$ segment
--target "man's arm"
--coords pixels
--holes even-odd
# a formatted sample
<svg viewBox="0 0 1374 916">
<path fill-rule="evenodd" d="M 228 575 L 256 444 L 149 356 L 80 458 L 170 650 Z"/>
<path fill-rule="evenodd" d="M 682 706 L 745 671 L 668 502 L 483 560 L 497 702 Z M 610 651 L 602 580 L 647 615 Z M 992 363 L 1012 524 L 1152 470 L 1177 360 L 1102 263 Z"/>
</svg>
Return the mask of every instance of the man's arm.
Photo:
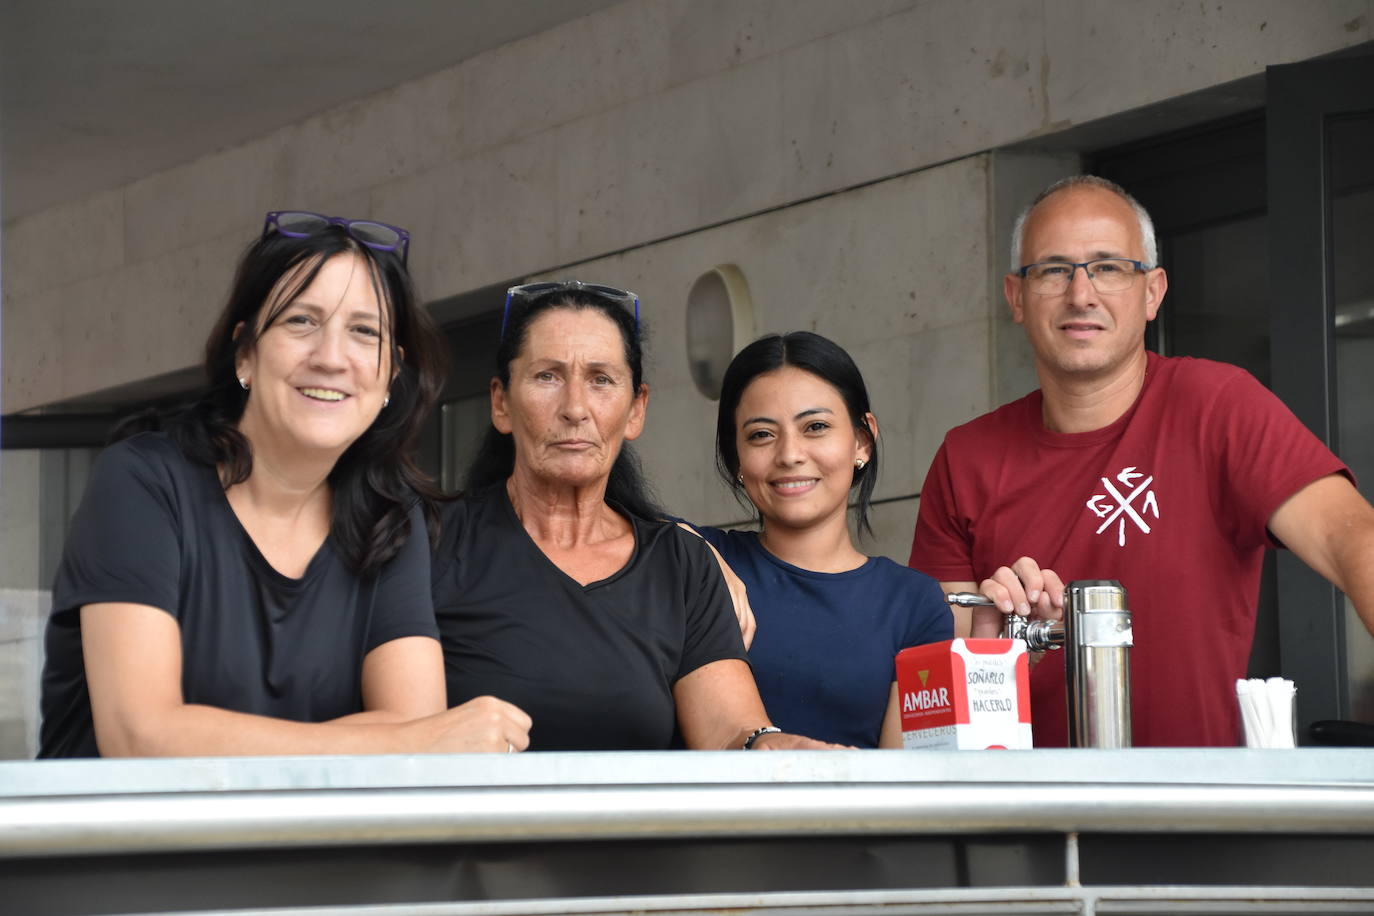
<svg viewBox="0 0 1374 916">
<path fill-rule="evenodd" d="M 1374 634 L 1374 509 L 1343 474 L 1333 474 L 1321 478 L 1300 489 L 1275 510 L 1268 522 L 1269 531 L 1308 565 L 1335 585 L 1350 598 L 1367 630 Z"/>
</svg>

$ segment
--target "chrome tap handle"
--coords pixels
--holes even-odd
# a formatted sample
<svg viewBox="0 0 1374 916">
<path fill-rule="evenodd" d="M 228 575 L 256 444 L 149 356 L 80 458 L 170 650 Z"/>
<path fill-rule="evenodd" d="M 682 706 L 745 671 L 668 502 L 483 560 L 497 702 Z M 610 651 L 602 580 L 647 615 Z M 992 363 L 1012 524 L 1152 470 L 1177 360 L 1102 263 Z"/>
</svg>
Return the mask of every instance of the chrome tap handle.
<svg viewBox="0 0 1374 916">
<path fill-rule="evenodd" d="M 1026 641 L 1028 651 L 1036 652 L 1061 649 L 1065 643 L 1066 631 L 1063 621 L 1037 620 L 1024 622 L 1022 637 Z"/>
<path fill-rule="evenodd" d="M 1061 648 L 1065 641 L 1065 630 L 1063 621 L 1033 620 L 1013 614 L 1006 616 L 1002 638 L 1023 639 L 1030 651 L 1043 651 Z M 978 593 L 966 592 L 948 593 L 945 598 L 948 604 L 961 607 L 994 607 L 996 602 Z"/>
</svg>

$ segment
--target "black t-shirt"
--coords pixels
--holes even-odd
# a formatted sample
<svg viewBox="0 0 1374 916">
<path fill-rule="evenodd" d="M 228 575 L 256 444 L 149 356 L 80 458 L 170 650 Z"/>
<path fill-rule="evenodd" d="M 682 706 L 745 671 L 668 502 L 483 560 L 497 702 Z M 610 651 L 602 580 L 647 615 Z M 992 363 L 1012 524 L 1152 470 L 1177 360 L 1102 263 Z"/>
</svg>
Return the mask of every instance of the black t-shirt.
<svg viewBox="0 0 1374 916">
<path fill-rule="evenodd" d="M 98 757 L 82 656 L 80 608 L 92 603 L 123 602 L 153 606 L 173 614 L 179 625 L 183 657 L 182 689 L 185 702 L 303 722 L 323 721 L 361 711 L 361 669 L 364 655 L 384 642 L 407 636 L 437 636 L 428 587 L 429 555 L 422 514 L 417 504 L 410 514 L 411 533 L 400 553 L 377 574 L 362 580 L 352 572 L 329 536 L 298 580 L 280 574 L 267 562 L 231 510 L 214 468 L 189 461 L 164 434 L 146 432 L 109 447 L 98 458 L 73 522 L 54 587 L 52 613 L 45 636 L 40 757 Z"/>
<path fill-rule="evenodd" d="M 443 532 L 434 560 L 434 600 L 444 649 L 449 705 L 454 706 L 481 695 L 493 695 L 521 707 L 532 717 L 531 750 L 664 749 L 673 741 L 676 719 L 672 688 L 677 680 L 704 665 L 723 659 L 747 659 L 723 577 L 705 542 L 671 524 L 626 516 L 633 526 L 636 547 L 627 565 L 609 578 L 583 586 L 560 570 L 529 537 L 512 508 L 503 484 L 449 504 L 444 511 Z"/>
</svg>

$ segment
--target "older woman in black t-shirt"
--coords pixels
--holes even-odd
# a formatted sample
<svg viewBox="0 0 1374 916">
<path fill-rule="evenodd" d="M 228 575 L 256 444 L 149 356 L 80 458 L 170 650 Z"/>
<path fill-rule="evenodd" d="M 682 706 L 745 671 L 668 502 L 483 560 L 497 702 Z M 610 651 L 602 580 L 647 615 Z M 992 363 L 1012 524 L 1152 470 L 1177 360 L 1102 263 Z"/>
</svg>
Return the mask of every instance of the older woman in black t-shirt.
<svg viewBox="0 0 1374 916">
<path fill-rule="evenodd" d="M 74 521 L 57 579 L 46 639 L 41 756 L 159 756 L 508 750 L 526 745 L 529 719 L 515 706 L 488 697 L 446 710 L 440 653 L 428 589 L 428 541 L 421 497 L 428 485 L 407 456 L 440 385 L 436 336 L 425 310 L 417 307 L 403 263 L 410 236 L 396 227 L 290 211 L 269 213 L 262 236 L 243 256 L 226 307 L 206 346 L 209 387 L 200 399 L 157 431 L 127 437 L 101 454 Z"/>
<path fill-rule="evenodd" d="M 491 394 L 492 427 L 468 475 L 466 495 L 446 508 L 434 563 L 434 599 L 445 655 L 449 703 L 461 703 L 486 692 L 501 695 L 530 713 L 532 749 L 617 749 L 670 747 L 677 724 L 687 745 L 696 749 L 828 747 L 773 728 L 759 699 L 722 575 L 704 542 L 667 522 L 646 495 L 633 457 L 624 445 L 643 429 L 649 391 L 643 380 L 637 297 L 623 291 L 571 281 L 515 287 L 508 295 Z"/>
</svg>

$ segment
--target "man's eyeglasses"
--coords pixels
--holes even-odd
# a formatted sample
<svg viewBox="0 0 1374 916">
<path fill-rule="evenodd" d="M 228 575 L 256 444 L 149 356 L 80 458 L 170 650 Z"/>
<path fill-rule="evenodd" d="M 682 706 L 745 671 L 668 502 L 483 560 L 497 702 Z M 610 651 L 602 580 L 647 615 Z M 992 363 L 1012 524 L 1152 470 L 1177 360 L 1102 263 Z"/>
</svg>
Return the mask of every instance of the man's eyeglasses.
<svg viewBox="0 0 1374 916">
<path fill-rule="evenodd" d="M 410 235 L 405 229 L 385 223 L 369 220 L 357 220 L 327 216 L 313 212 L 288 210 L 268 212 L 262 234 L 264 238 L 273 231 L 290 238 L 306 238 L 332 226 L 339 226 L 359 243 L 375 250 L 396 252 L 404 264 L 407 260 Z"/>
<path fill-rule="evenodd" d="M 1077 269 L 1081 267 L 1098 293 L 1120 292 L 1132 287 L 1137 274 L 1146 272 L 1150 269 L 1141 261 L 1122 258 L 1101 258 L 1083 262 L 1052 261 L 1036 263 L 1020 267 L 1019 276 L 1028 281 L 1031 292 L 1042 295 L 1055 295 L 1064 293 L 1069 287 Z"/>
<path fill-rule="evenodd" d="M 580 291 L 592 294 L 633 308 L 636 336 L 638 335 L 640 318 L 639 309 L 639 298 L 636 293 L 610 286 L 586 283 L 576 280 L 541 282 L 515 286 L 508 289 L 504 307 L 500 335 L 500 339 L 504 340 L 512 302 L 527 301 L 552 293 Z"/>
</svg>

